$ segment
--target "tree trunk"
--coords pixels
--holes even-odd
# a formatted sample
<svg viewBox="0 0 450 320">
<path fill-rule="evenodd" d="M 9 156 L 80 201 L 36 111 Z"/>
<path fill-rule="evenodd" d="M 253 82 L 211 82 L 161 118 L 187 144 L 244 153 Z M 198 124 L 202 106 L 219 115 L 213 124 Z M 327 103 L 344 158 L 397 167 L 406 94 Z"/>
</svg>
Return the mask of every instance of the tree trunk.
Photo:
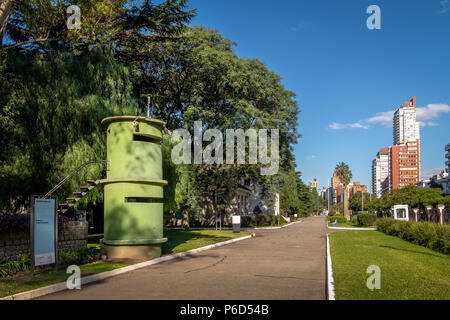
<svg viewBox="0 0 450 320">
<path fill-rule="evenodd" d="M 347 186 L 345 186 L 344 191 L 344 203 L 343 207 L 344 211 L 344 217 L 349 221 L 350 219 L 350 215 L 348 207 L 348 201 L 347 190 Z"/>
<path fill-rule="evenodd" d="M 16 0 L 2 0 L 0 4 L 0 47 L 3 43 L 3 37 L 5 33 L 8 21 L 11 14 L 13 10 L 14 4 Z"/>
<path fill-rule="evenodd" d="M 183 211 L 182 216 L 182 229 L 184 230 L 188 230 L 190 229 L 189 220 L 189 215 L 187 211 Z"/>
</svg>

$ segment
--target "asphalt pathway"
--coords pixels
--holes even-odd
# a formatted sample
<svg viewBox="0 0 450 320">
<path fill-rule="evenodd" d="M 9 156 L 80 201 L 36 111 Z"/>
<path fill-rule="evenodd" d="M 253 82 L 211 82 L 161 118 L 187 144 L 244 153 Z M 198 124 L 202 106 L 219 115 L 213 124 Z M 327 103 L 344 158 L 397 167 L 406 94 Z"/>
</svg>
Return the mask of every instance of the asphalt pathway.
<svg viewBox="0 0 450 320">
<path fill-rule="evenodd" d="M 283 229 L 267 230 L 255 230 L 256 237 L 184 257 L 161 263 L 84 286 L 79 290 L 69 290 L 41 297 L 41 299 L 115 299 L 119 300 L 134 299 L 203 300 L 218 299 L 223 300 L 308 299 L 326 299 L 326 217 L 311 217 Z"/>
</svg>

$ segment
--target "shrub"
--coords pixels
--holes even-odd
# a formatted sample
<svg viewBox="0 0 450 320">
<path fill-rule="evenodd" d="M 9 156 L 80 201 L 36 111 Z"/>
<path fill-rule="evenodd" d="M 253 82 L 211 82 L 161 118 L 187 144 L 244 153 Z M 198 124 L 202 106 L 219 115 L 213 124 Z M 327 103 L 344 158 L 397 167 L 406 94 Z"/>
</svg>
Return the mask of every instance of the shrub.
<svg viewBox="0 0 450 320">
<path fill-rule="evenodd" d="M 255 221 L 257 226 L 259 227 L 263 226 L 263 225 L 265 222 L 265 215 L 263 214 L 256 214 L 255 217 Z"/>
<path fill-rule="evenodd" d="M 398 237 L 402 239 L 431 249 L 446 254 L 450 254 L 450 225 L 443 225 L 426 222 L 404 221 L 400 221 L 389 218 L 384 218 L 380 219 L 377 219 L 376 224 L 378 230 L 386 234 Z"/>
<path fill-rule="evenodd" d="M 251 216 L 241 216 L 241 227 L 249 227 L 251 225 L 253 221 L 253 217 Z"/>
<path fill-rule="evenodd" d="M 12 275 L 20 271 L 28 270 L 29 269 L 31 265 L 31 261 L 29 255 L 23 255 L 21 259 L 16 261 L 9 261 L 5 263 L 0 265 L 0 278 Z"/>
<path fill-rule="evenodd" d="M 13 233 L 26 232 L 30 232 L 30 214 L 3 213 L 0 213 L 0 233 Z M 64 216 L 58 214 L 58 228 L 63 229 L 65 223 L 74 220 Z"/>
<path fill-rule="evenodd" d="M 358 225 L 367 227 L 368 226 L 373 226 L 377 218 L 377 215 L 374 213 L 362 213 L 357 215 L 357 221 Z"/>
<path fill-rule="evenodd" d="M 59 254 L 59 258 L 58 263 L 62 266 L 67 266 L 75 264 L 80 265 L 93 262 L 98 260 L 100 253 L 100 249 L 92 247 L 87 249 L 79 251 L 63 252 L 61 251 Z"/>
<path fill-rule="evenodd" d="M 334 216 L 329 217 L 331 216 L 329 216 L 328 218 L 328 222 L 333 223 L 334 223 L 336 219 L 338 223 L 343 223 L 347 222 L 347 219 L 345 217 L 338 215 Z"/>
<path fill-rule="evenodd" d="M 256 214 L 255 216 L 255 220 L 257 227 L 261 227 L 266 224 L 267 225 L 273 226 L 278 224 L 278 216 L 267 215 L 263 214 Z"/>
<path fill-rule="evenodd" d="M 278 216 L 271 216 L 271 218 L 270 225 L 273 226 L 277 225 L 278 223 Z"/>
<path fill-rule="evenodd" d="M 30 227 L 29 218 L 30 218 L 29 214 L 15 214 L 5 213 L 0 215 L 0 233 L 8 233 L 25 232 L 29 232 L 29 225 Z"/>
</svg>

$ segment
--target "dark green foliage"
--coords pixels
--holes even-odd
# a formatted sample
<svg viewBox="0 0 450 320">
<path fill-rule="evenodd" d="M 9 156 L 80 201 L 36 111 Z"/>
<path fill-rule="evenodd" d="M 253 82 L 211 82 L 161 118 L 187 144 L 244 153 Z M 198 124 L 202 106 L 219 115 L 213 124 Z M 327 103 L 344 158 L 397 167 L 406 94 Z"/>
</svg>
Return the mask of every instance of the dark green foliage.
<svg viewBox="0 0 450 320">
<path fill-rule="evenodd" d="M 361 213 L 356 216 L 357 220 L 357 224 L 364 227 L 372 226 L 374 225 L 377 218 L 377 214 L 375 213 Z"/>
<path fill-rule="evenodd" d="M 60 266 L 81 265 L 97 261 L 100 257 L 100 249 L 95 247 L 91 247 L 80 251 L 62 252 L 62 250 L 59 254 L 59 260 L 58 262 Z"/>
<path fill-rule="evenodd" d="M 149 42 L 165 39 L 175 36 L 181 31 L 183 24 L 188 23 L 195 14 L 195 10 L 186 10 L 187 0 L 176 0 L 158 1 L 158 5 L 151 0 L 136 1 L 132 0 L 110 0 L 106 1 L 88 0 L 64 1 L 21 0 L 17 1 L 7 26 L 6 33 L 13 44 L 4 44 L 6 48 L 10 47 L 33 48 L 78 48 L 90 45 L 113 45 L 117 51 L 129 59 L 136 59 L 136 51 Z M 70 4 L 77 4 L 81 10 L 81 24 L 80 29 L 67 30 L 66 21 L 69 16 L 65 11 Z M 0 39 L 0 50 L 2 44 Z"/>
<path fill-rule="evenodd" d="M 381 219 L 377 219 L 376 224 L 378 230 L 389 235 L 396 236 L 402 239 L 431 249 L 446 254 L 450 254 L 450 225 L 444 225 L 426 222 L 404 221 L 395 220 L 390 218 L 385 218 Z"/>
<path fill-rule="evenodd" d="M 262 227 L 266 220 L 266 216 L 263 214 L 259 214 L 255 215 L 255 220 L 257 227 Z"/>
<path fill-rule="evenodd" d="M 362 197 L 362 192 L 358 191 L 350 197 L 349 202 L 349 208 L 353 211 L 367 211 L 368 209 L 368 205 L 370 201 L 370 196 L 368 193 L 364 193 Z"/>
<path fill-rule="evenodd" d="M 255 217 L 253 216 L 241 216 L 241 227 L 250 227 L 250 225 L 254 223 Z"/>
<path fill-rule="evenodd" d="M 31 265 L 31 261 L 29 255 L 23 255 L 21 259 L 16 261 L 9 261 L 3 264 L 0 264 L 0 278 L 13 275 L 18 272 L 27 270 L 29 269 Z"/>
<path fill-rule="evenodd" d="M 137 105 L 133 104 L 130 94 L 132 89 L 127 70 L 115 61 L 110 53 L 99 50 L 93 50 L 88 52 L 79 54 L 50 52 L 43 54 L 30 55 L 9 51 L 1 56 L 5 59 L 0 65 L 4 69 L 0 73 L 0 122 L 9 125 L 0 127 L 0 138 L 2 143 L 0 147 L 0 211 L 15 210 L 28 203 L 31 194 L 44 194 L 79 165 L 89 160 L 105 159 L 105 135 L 100 125 L 101 119 L 107 116 L 122 114 L 137 114 Z M 94 165 L 81 172 L 80 184 L 89 179 L 101 179 L 104 168 L 102 165 Z M 75 178 L 56 195 L 62 200 L 74 190 Z M 103 198 L 97 187 L 91 195 L 91 202 Z"/>
<path fill-rule="evenodd" d="M 261 214 L 257 214 L 253 217 L 255 217 L 256 226 L 258 227 L 269 226 L 267 225 L 274 226 L 278 224 L 278 216 L 269 215 Z"/>
<path fill-rule="evenodd" d="M 429 205 L 434 206 L 448 203 L 450 206 L 450 196 L 445 197 L 441 196 L 441 189 L 437 188 L 421 188 L 414 185 L 410 185 L 400 189 L 396 190 L 391 194 L 386 194 L 381 198 L 374 199 L 368 203 L 368 209 L 372 211 L 381 211 L 389 209 L 394 205 L 405 204 L 410 206 L 413 208 L 423 208 Z"/>
</svg>

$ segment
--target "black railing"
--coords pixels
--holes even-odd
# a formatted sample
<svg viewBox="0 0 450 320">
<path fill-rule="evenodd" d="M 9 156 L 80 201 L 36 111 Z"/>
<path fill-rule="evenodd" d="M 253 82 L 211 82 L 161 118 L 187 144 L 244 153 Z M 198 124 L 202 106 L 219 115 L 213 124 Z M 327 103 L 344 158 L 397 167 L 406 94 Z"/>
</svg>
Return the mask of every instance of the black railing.
<svg viewBox="0 0 450 320">
<path fill-rule="evenodd" d="M 69 180 L 74 176 L 76 175 L 77 179 L 77 189 L 79 184 L 78 179 L 78 172 L 85 167 L 92 164 L 105 163 L 109 162 L 107 161 L 109 160 L 91 160 L 84 163 L 78 167 L 62 180 L 56 185 L 48 192 L 44 195 L 44 199 L 48 198 L 61 187 Z"/>
</svg>

